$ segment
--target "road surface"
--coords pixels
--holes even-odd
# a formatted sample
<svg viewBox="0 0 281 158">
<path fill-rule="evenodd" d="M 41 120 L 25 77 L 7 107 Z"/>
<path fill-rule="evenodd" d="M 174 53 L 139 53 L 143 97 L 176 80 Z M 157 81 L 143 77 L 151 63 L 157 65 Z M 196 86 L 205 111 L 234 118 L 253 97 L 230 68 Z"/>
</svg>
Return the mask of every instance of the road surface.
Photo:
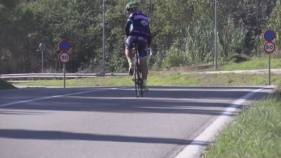
<svg viewBox="0 0 281 158">
<path fill-rule="evenodd" d="M 201 148 L 197 152 L 197 156 L 211 140 L 209 139 L 196 139 L 203 132 L 213 126 L 215 121 L 222 117 L 227 118 L 231 118 L 235 117 L 243 106 L 245 98 L 249 101 L 266 96 L 272 91 L 273 87 L 208 87 L 204 88 L 200 87 L 156 87 L 150 88 L 150 93 L 145 93 L 145 97 L 137 99 L 134 95 L 134 89 L 129 87 L 97 87 L 93 88 L 27 88 L 12 90 L 0 90 L 0 157 L 3 158 L 173 158 L 182 155 L 187 158 L 186 152 L 194 149 L 186 148 L 191 146 Z M 242 98 L 242 101 L 238 103 L 237 100 Z M 231 108 L 235 108 L 235 110 L 228 110 Z"/>
</svg>

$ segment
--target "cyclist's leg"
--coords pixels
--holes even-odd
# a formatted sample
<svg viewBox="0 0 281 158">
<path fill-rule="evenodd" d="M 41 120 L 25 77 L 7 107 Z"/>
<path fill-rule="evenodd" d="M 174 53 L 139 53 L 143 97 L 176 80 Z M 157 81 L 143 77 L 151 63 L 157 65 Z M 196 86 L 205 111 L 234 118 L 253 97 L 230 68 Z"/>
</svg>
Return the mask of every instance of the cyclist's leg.
<svg viewBox="0 0 281 158">
<path fill-rule="evenodd" d="M 147 62 L 146 58 L 144 58 L 140 57 L 140 62 L 142 73 L 143 84 L 146 88 L 147 84 L 147 77 L 148 71 Z"/>
<path fill-rule="evenodd" d="M 143 85 L 146 89 L 147 85 L 147 76 L 148 72 L 147 59 L 147 53 L 146 49 L 147 45 L 147 41 L 146 39 L 142 37 L 138 37 L 139 41 L 139 55 L 140 63 L 142 71 Z"/>
<path fill-rule="evenodd" d="M 125 45 L 125 53 L 127 60 L 129 64 L 129 75 L 131 75 L 132 77 L 133 73 L 133 66 L 132 47 L 133 43 L 136 39 L 137 38 L 133 36 L 129 36 L 126 40 Z"/>
</svg>

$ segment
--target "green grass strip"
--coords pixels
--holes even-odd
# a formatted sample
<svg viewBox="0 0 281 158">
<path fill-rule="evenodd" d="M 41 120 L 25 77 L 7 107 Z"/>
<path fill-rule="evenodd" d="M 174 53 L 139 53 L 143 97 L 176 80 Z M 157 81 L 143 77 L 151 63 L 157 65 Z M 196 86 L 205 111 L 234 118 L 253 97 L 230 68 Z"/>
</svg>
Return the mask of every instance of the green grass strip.
<svg viewBox="0 0 281 158">
<path fill-rule="evenodd" d="M 150 73 L 148 77 L 148 86 L 252 86 L 268 85 L 268 74 L 236 74 L 232 73 L 226 74 L 182 74 L 178 73 L 168 74 L 162 74 Z M 66 86 L 90 86 L 88 87 L 95 86 L 133 86 L 134 84 L 132 81 L 131 77 L 99 77 L 84 79 L 66 79 Z M 63 86 L 63 80 L 39 80 L 34 82 L 22 83 L 16 83 L 13 85 L 30 86 Z M 280 75 L 272 75 L 272 84 L 279 86 L 281 85 Z"/>
<path fill-rule="evenodd" d="M 221 133 L 218 139 L 214 145 L 209 147 L 209 150 L 205 156 L 205 158 L 277 158 L 281 157 L 281 105 L 281 99 L 276 97 L 263 101 L 257 102 L 250 106 L 230 125 Z"/>
<path fill-rule="evenodd" d="M 264 58 L 262 59 L 254 59 L 249 61 L 238 63 L 233 63 L 224 65 L 220 67 L 219 66 L 219 70 L 231 71 L 232 70 L 247 70 L 264 69 L 268 69 L 268 59 Z M 281 64 L 280 59 L 276 59 L 272 58 L 271 61 L 271 68 L 274 69 L 279 69 L 281 68 Z"/>
</svg>

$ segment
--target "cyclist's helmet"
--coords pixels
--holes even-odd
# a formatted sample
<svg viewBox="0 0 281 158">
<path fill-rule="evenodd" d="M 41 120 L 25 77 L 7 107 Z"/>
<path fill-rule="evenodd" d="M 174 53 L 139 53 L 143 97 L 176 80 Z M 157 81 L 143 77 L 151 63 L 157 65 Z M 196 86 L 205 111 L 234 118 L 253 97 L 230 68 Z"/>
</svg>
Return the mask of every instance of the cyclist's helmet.
<svg viewBox="0 0 281 158">
<path fill-rule="evenodd" d="M 125 8 L 127 10 L 125 11 L 130 11 L 138 8 L 139 7 L 139 3 L 135 1 L 132 1 L 128 3 Z"/>
</svg>

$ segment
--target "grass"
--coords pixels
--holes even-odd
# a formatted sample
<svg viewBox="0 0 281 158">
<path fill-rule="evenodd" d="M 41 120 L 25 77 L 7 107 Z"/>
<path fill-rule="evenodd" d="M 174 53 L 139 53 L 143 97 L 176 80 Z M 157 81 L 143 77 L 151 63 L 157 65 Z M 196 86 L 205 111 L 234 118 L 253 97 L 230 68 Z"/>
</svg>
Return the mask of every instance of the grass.
<svg viewBox="0 0 281 158">
<path fill-rule="evenodd" d="M 210 147 L 209 151 L 206 153 L 205 158 L 274 158 L 281 157 L 281 117 L 280 113 L 281 109 L 281 101 L 280 97 L 275 97 L 255 103 L 248 108 L 230 125 L 222 132 L 214 145 Z"/>
<path fill-rule="evenodd" d="M 254 74 L 236 74 L 232 73 L 228 74 L 181 74 L 179 73 L 165 74 L 149 73 L 148 86 L 247 86 L 254 85 L 252 86 L 267 85 L 268 83 L 268 74 L 259 75 L 261 74 L 252 75 Z M 66 86 L 90 86 L 88 87 L 97 86 L 134 86 L 130 76 L 126 77 L 100 77 L 84 79 L 66 79 Z M 39 80 L 35 81 L 26 83 L 16 83 L 13 85 L 26 86 L 63 86 L 63 80 Z M 280 75 L 271 75 L 271 83 L 275 85 L 281 85 Z"/>
<path fill-rule="evenodd" d="M 179 74 L 181 73 L 166 74 L 152 73 L 152 71 L 149 75 L 148 85 L 151 86 L 245 86 L 268 85 L 268 77 L 267 73 L 263 74 L 255 74 L 257 75 L 249 74 L 214 74 Z M 66 86 L 133 86 L 133 82 L 132 82 L 130 77 L 95 77 L 97 78 L 79 79 L 66 79 Z M 218 71 L 219 70 L 231 71 L 232 70 L 240 70 L 263 69 L 268 69 L 268 59 L 256 59 L 252 60 L 236 64 L 235 63 L 226 65 L 219 67 Z M 63 86 L 63 80 L 42 80 L 26 83 L 18 83 L 13 85 L 32 86 Z M 271 77 L 272 79 L 271 84 L 281 86 L 280 75 L 272 75 Z M 271 58 L 271 68 L 281 68 L 281 62 L 277 59 Z"/>
<path fill-rule="evenodd" d="M 255 59 L 248 61 L 239 63 L 235 63 L 224 65 L 220 67 L 219 66 L 219 70 L 227 71 L 238 70 L 246 70 L 263 69 L 268 69 L 268 59 Z M 280 59 L 276 59 L 272 58 L 271 61 L 271 67 L 272 69 L 277 68 L 281 68 L 281 64 Z"/>
</svg>

